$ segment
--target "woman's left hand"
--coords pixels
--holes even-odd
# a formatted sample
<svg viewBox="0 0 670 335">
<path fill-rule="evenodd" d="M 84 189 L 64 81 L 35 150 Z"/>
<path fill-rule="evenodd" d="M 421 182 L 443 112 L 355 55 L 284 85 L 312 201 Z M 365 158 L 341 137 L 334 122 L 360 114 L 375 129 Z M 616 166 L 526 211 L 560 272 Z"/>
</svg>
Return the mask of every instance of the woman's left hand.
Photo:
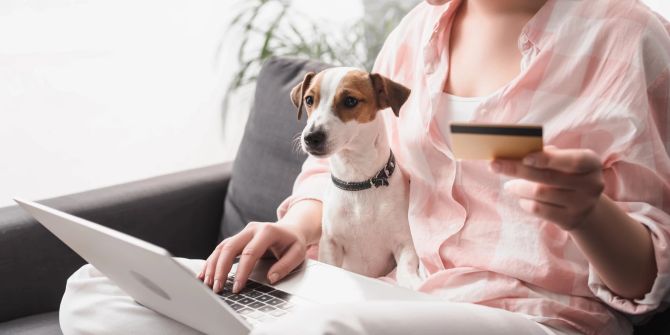
<svg viewBox="0 0 670 335">
<path fill-rule="evenodd" d="M 582 224 L 600 201 L 604 186 L 602 171 L 602 165 L 599 158 L 593 151 L 586 149 L 561 149 L 551 146 L 546 146 L 544 151 L 530 154 L 520 161 L 498 159 L 491 162 L 490 168 L 494 172 L 513 177 L 520 178 L 508 181 L 504 186 L 505 191 L 509 192 L 519 197 L 519 204 L 522 209 L 554 223 L 566 230 L 573 230 Z"/>
</svg>

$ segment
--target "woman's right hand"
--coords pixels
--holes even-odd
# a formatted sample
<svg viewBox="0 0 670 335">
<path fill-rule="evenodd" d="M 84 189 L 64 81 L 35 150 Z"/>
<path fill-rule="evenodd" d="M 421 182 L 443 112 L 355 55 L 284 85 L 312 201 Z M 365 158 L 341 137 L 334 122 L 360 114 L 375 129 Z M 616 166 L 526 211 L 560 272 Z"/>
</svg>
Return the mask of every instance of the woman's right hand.
<svg viewBox="0 0 670 335">
<path fill-rule="evenodd" d="M 240 257 L 233 286 L 233 292 L 237 293 L 242 290 L 251 272 L 259 259 L 269 252 L 275 256 L 277 260 L 270 268 L 267 274 L 268 281 L 273 284 L 284 277 L 297 267 L 305 260 L 307 245 L 306 238 L 296 226 L 280 222 L 250 222 L 241 232 L 222 241 L 208 258 L 206 263 L 198 277 L 217 294 L 221 291 L 233 264 L 234 259 L 240 254 Z"/>
</svg>

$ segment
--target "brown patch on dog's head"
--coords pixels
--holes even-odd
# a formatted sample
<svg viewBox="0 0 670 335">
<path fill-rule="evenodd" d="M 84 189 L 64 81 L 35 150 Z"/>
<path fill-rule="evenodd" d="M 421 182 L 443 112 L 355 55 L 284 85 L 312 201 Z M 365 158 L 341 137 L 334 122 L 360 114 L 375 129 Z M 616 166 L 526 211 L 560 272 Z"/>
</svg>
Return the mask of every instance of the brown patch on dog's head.
<svg viewBox="0 0 670 335">
<path fill-rule="evenodd" d="M 305 74 L 302 82 L 295 86 L 291 91 L 290 96 L 293 103 L 297 108 L 297 117 L 299 121 L 302 114 L 302 109 L 305 96 L 305 93 L 309 87 L 315 74 L 314 72 L 309 72 Z"/>
<path fill-rule="evenodd" d="M 361 70 L 352 70 L 345 74 L 337 85 L 333 102 L 333 111 L 338 118 L 344 122 L 354 120 L 360 123 L 366 123 L 374 120 L 377 112 L 390 107 L 398 117 L 400 108 L 406 101 L 411 91 L 404 86 L 378 74 L 370 74 Z M 325 70 L 316 74 L 312 72 L 307 73 L 302 81 L 291 90 L 291 100 L 297 108 L 298 120 L 301 118 L 303 105 L 309 118 L 312 112 L 319 105 L 321 98 L 321 86 L 324 73 L 329 70 Z"/>
<path fill-rule="evenodd" d="M 344 122 L 355 120 L 360 123 L 365 123 L 374 120 L 378 108 L 374 96 L 374 90 L 366 72 L 357 70 L 353 70 L 344 75 L 338 85 L 334 98 L 333 104 L 334 112 L 338 118 Z"/>
<path fill-rule="evenodd" d="M 407 99 L 410 93 L 409 89 L 378 74 L 368 74 L 367 72 L 354 70 L 346 74 L 342 79 L 337 89 L 334 102 L 334 110 L 337 116 L 344 122 L 355 120 L 360 123 L 366 123 L 374 120 L 377 112 L 386 108 L 391 107 L 398 117 L 400 108 Z"/>
</svg>

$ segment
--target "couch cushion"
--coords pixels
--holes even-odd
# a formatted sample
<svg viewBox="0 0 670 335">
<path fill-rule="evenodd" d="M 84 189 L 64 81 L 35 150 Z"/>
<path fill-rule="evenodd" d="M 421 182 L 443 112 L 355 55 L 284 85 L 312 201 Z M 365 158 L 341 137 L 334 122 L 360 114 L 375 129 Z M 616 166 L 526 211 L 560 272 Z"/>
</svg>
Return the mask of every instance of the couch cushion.
<svg viewBox="0 0 670 335">
<path fill-rule="evenodd" d="M 233 167 L 233 175 L 224 204 L 224 212 L 221 229 L 221 239 L 240 231 L 249 221 L 276 221 L 276 209 L 280 202 L 291 193 L 293 183 L 301 168 L 306 156 L 294 146 L 293 139 L 305 126 L 305 116 L 301 121 L 297 121 L 296 110 L 289 97 L 290 90 L 303 79 L 304 74 L 309 71 L 317 72 L 329 66 L 314 61 L 280 58 L 271 58 L 264 65 L 258 77 L 254 102 Z"/>
<path fill-rule="evenodd" d="M 43 335 L 61 335 L 62 333 L 59 325 L 58 312 L 50 312 L 48 313 L 38 314 L 13 320 L 11 321 L 0 323 L 0 334 L 25 335 L 34 335 L 38 334 Z"/>
</svg>

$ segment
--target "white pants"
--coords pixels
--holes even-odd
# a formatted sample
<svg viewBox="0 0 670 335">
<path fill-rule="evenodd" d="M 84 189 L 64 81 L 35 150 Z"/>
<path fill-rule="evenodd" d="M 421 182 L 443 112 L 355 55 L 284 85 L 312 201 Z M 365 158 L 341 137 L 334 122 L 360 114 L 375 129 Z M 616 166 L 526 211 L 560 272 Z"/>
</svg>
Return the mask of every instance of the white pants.
<svg viewBox="0 0 670 335">
<path fill-rule="evenodd" d="M 495 335 L 501 334 L 558 335 L 574 334 L 543 326 L 521 315 L 503 310 L 471 304 L 440 302 L 387 302 L 326 305 L 295 313 L 272 323 L 254 329 L 253 334 L 442 334 Z M 198 331 L 137 304 L 110 280 L 91 265 L 84 265 L 69 278 L 60 308 L 59 320 L 64 334 L 200 334 Z M 204 260 L 177 260 L 198 272 L 203 264 Z"/>
</svg>

